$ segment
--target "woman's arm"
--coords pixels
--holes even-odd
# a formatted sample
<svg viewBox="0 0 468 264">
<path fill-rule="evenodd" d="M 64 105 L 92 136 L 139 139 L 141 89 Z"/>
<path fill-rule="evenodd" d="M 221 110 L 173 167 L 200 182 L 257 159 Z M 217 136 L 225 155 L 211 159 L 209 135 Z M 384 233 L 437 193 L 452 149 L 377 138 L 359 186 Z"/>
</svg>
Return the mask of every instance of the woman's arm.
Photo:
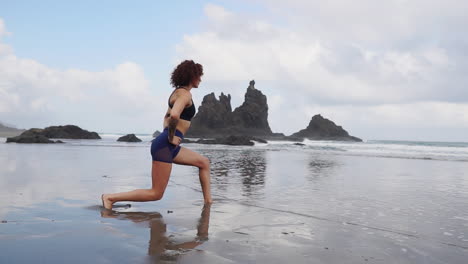
<svg viewBox="0 0 468 264">
<path fill-rule="evenodd" d="M 175 145 L 179 145 L 181 139 L 175 135 L 176 128 L 178 123 L 180 119 L 180 115 L 186 106 L 190 104 L 191 100 L 191 94 L 186 91 L 182 92 L 182 90 L 176 99 L 170 112 L 169 122 L 168 127 L 168 136 L 169 142 Z"/>
</svg>

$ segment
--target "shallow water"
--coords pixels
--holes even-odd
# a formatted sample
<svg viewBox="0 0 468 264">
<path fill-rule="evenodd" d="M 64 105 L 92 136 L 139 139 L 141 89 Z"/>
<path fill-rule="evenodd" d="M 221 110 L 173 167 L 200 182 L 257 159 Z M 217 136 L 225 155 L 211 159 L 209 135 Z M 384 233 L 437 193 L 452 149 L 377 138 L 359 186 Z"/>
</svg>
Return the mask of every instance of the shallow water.
<svg viewBox="0 0 468 264">
<path fill-rule="evenodd" d="M 149 203 L 123 203 L 112 212 L 102 211 L 100 205 L 100 194 L 149 187 L 151 164 L 148 141 L 141 143 L 113 143 L 105 141 L 69 141 L 65 144 L 56 145 L 0 144 L 0 263 L 84 263 L 152 263 L 285 263 L 465 263 L 468 256 L 468 214 L 466 208 L 468 197 L 468 162 L 438 159 L 406 158 L 402 155 L 397 158 L 380 155 L 356 155 L 347 153 L 351 147 L 360 145 L 345 146 L 347 152 L 281 144 L 251 147 L 214 146 L 191 144 L 184 145 L 209 157 L 212 165 L 212 190 L 215 203 L 208 209 L 203 210 L 202 198 L 196 169 L 184 166 L 175 166 L 163 200 Z"/>
</svg>

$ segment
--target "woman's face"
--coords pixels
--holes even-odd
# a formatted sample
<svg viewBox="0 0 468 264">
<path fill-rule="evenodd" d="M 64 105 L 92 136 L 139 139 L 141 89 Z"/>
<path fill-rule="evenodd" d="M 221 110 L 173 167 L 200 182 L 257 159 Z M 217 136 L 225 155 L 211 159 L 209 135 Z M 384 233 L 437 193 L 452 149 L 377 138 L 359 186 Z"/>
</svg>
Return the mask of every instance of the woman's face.
<svg viewBox="0 0 468 264">
<path fill-rule="evenodd" d="M 194 88 L 198 88 L 198 87 L 201 81 L 201 76 L 200 76 L 196 78 L 192 81 L 192 85 Z"/>
</svg>

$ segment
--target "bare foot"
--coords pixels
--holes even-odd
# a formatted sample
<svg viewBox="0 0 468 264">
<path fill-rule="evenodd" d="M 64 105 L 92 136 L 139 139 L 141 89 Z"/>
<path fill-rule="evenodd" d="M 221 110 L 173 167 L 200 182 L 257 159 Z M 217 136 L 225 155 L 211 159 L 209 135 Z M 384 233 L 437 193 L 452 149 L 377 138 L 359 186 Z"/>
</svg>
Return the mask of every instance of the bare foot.
<svg viewBox="0 0 468 264">
<path fill-rule="evenodd" d="M 105 209 L 107 209 L 111 210 L 113 205 L 113 202 L 109 199 L 107 194 L 103 194 L 101 197 L 102 201 L 102 204 Z"/>
</svg>

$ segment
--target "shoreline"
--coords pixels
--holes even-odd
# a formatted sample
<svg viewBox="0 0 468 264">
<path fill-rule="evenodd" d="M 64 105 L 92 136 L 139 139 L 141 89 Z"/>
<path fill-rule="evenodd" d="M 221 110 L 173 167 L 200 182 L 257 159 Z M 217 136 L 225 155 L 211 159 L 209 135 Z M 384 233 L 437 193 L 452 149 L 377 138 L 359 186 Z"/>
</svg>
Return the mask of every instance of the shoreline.
<svg viewBox="0 0 468 264">
<path fill-rule="evenodd" d="M 127 191 L 151 186 L 151 160 L 148 149 L 149 143 L 115 143 L 108 141 L 114 145 L 123 147 L 97 147 L 93 145 L 20 145 L 0 144 L 0 248 L 0 263 L 29 263 L 39 259 L 43 262 L 54 263 L 164 262 L 169 263 L 311 263 L 340 263 L 345 259 L 350 263 L 438 263 L 442 260 L 448 263 L 464 263 L 468 257 L 468 215 L 464 214 L 468 195 L 468 163 L 427 160 L 397 159 L 330 154 L 291 146 L 249 147 L 229 147 L 194 144 L 188 147 L 211 159 L 211 183 L 214 201 L 208 221 L 202 221 L 203 198 L 196 168 L 175 165 L 162 201 L 148 203 L 126 202 L 117 204 L 113 211 L 102 211 L 100 197 L 102 193 Z M 25 248 L 29 248 L 27 254 L 20 254 Z"/>
</svg>

